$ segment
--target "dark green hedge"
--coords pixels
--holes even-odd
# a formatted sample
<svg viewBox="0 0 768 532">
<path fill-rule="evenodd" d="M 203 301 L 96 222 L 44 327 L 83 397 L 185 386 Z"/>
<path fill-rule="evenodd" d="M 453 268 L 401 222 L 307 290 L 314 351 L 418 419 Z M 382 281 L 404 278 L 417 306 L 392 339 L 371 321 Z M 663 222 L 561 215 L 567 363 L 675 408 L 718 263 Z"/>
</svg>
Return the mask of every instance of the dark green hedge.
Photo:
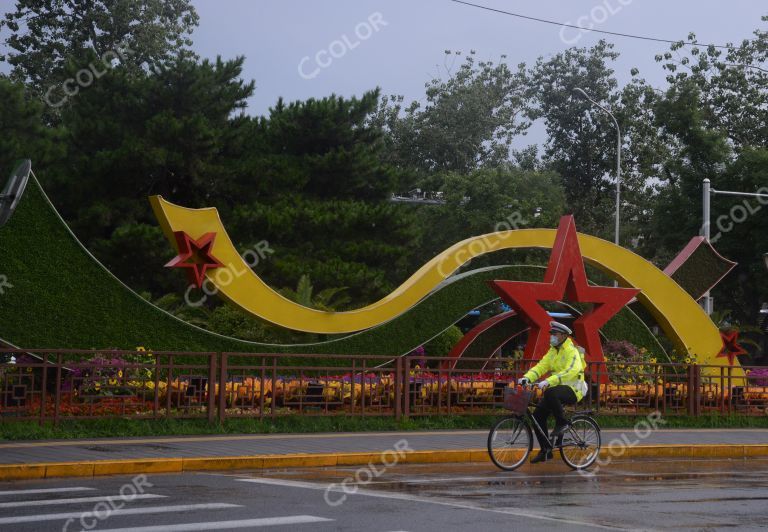
<svg viewBox="0 0 768 532">
<path fill-rule="evenodd" d="M 87 252 L 70 232 L 33 178 L 29 184 L 17 210 L 6 226 L 0 228 L 0 274 L 6 275 L 13 287 L 0 296 L 0 337 L 16 345 L 32 348 L 132 348 L 145 345 L 157 350 L 243 350 L 244 343 L 214 335 L 192 327 L 153 306 L 123 285 Z M 141 256 L 125 259 L 141 261 Z"/>
<path fill-rule="evenodd" d="M 667 360 L 666 352 L 660 342 L 645 323 L 629 307 L 625 307 L 605 324 L 601 330 L 602 334 L 609 340 L 625 340 L 630 342 L 639 347 L 644 347 L 662 362 Z"/>
</svg>

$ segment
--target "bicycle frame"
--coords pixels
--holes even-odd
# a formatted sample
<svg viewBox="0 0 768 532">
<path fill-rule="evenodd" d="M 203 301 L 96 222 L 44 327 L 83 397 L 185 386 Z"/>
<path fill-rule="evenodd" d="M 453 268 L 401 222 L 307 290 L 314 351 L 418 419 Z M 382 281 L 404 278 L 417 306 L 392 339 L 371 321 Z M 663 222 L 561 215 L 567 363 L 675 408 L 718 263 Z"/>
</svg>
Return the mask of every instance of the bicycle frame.
<svg viewBox="0 0 768 532">
<path fill-rule="evenodd" d="M 548 445 L 546 450 L 554 450 L 555 448 L 553 439 L 549 437 L 548 431 L 546 432 L 544 431 L 538 422 L 533 416 L 530 407 L 529 407 L 523 417 L 524 417 L 529 424 L 533 426 L 534 432 L 538 435 L 542 435 L 545 437 L 541 441 L 546 441 Z M 537 440 L 539 439 L 537 436 Z"/>
<path fill-rule="evenodd" d="M 551 436 L 546 432 L 544 430 L 532 414 L 532 410 L 530 406 L 521 417 L 525 419 L 528 424 L 533 427 L 534 432 L 538 435 L 543 435 L 544 437 L 542 440 L 547 442 L 547 446 L 546 451 L 552 451 L 558 448 L 573 446 L 578 446 L 578 441 L 571 442 L 567 445 L 563 445 L 563 439 L 565 434 L 559 435 L 559 444 L 555 445 L 555 438 Z"/>
</svg>

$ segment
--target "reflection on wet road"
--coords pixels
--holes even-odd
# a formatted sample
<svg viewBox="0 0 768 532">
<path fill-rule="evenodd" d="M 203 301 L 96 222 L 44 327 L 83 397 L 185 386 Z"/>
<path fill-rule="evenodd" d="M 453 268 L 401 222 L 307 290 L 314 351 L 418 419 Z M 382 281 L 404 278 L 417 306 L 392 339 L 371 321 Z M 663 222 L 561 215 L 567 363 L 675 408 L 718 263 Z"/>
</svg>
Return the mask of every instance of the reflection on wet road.
<svg viewBox="0 0 768 532">
<path fill-rule="evenodd" d="M 565 526 L 580 523 L 632 529 L 690 528 L 695 530 L 725 528 L 754 529 L 768 527 L 765 502 L 768 498 L 768 460 L 734 461 L 651 461 L 617 462 L 592 474 L 582 474 L 568 470 L 558 459 L 551 463 L 535 466 L 527 465 L 512 473 L 497 470 L 491 465 L 471 464 L 401 465 L 381 472 L 378 477 L 355 467 L 327 469 L 308 469 L 264 472 L 260 477 L 267 477 L 276 483 L 290 481 L 316 484 L 323 487 L 333 485 L 337 493 L 345 493 L 339 486 L 346 479 L 347 492 L 359 487 L 358 493 L 458 506 L 562 519 Z"/>
</svg>

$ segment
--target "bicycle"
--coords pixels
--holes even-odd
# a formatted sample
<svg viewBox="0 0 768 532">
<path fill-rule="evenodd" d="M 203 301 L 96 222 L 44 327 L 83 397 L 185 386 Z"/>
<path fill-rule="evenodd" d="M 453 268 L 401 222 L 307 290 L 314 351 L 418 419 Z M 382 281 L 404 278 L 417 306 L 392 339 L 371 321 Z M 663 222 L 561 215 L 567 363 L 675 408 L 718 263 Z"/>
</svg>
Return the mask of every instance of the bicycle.
<svg viewBox="0 0 768 532">
<path fill-rule="evenodd" d="M 533 387 L 505 388 L 504 405 L 513 414 L 498 421 L 490 431 L 487 442 L 488 453 L 493 463 L 502 470 L 512 471 L 524 463 L 533 449 L 533 429 L 544 435 L 549 444 L 546 451 L 553 451 L 558 448 L 563 461 L 574 470 L 586 469 L 594 463 L 599 455 L 601 444 L 600 427 L 594 419 L 590 410 L 577 411 L 570 417 L 567 430 L 556 440 L 545 432 L 532 415 L 531 399 L 533 395 Z"/>
</svg>

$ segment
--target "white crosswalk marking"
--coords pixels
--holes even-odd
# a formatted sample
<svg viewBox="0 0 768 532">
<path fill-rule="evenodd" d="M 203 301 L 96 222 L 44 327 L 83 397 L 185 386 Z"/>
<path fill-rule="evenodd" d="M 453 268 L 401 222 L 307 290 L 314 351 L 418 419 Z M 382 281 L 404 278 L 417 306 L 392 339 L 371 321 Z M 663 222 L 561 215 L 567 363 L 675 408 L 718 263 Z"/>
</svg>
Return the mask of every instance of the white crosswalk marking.
<svg viewBox="0 0 768 532">
<path fill-rule="evenodd" d="M 553 521 L 562 524 L 569 524 L 585 527 L 614 530 L 616 528 L 574 519 L 567 519 L 536 512 L 523 508 L 510 507 L 506 508 L 488 508 L 474 505 L 470 502 L 466 503 L 450 500 L 444 500 L 415 495 L 408 493 L 377 491 L 360 487 L 355 493 L 356 496 L 366 496 L 370 497 L 418 502 L 437 505 L 475 510 L 485 512 L 497 513 L 547 521 Z M 297 481 L 275 478 L 244 478 L 235 480 L 243 482 L 320 490 L 343 494 L 345 489 L 339 484 L 333 484 Z"/>
<path fill-rule="evenodd" d="M 28 495 L 36 494 L 57 493 L 74 492 L 91 491 L 95 491 L 97 488 L 89 487 L 63 487 L 61 488 L 29 489 L 25 490 L 18 490 L 0 491 L 0 496 L 19 495 Z"/>
<path fill-rule="evenodd" d="M 137 527 L 133 527 L 113 529 L 100 529 L 100 532 L 191 532 L 213 530 L 219 530 L 243 528 L 251 528 L 282 525 L 292 525 L 333 521 L 333 519 L 304 515 L 291 516 L 224 521 L 193 523 Z"/>
<path fill-rule="evenodd" d="M 200 532 L 222 530 L 253 530 L 264 527 L 292 526 L 335 521 L 333 519 L 311 515 L 291 515 L 249 518 L 247 514 L 241 519 L 232 519 L 233 515 L 225 512 L 220 516 L 231 520 L 207 521 L 202 520 L 220 517 L 211 510 L 229 510 L 243 507 L 242 505 L 226 503 L 168 504 L 175 502 L 170 495 L 161 495 L 149 493 L 134 493 L 124 498 L 117 494 L 109 495 L 97 495 L 90 493 L 80 496 L 68 495 L 77 492 L 99 491 L 94 487 L 70 486 L 68 487 L 23 489 L 0 491 L 0 496 L 15 496 L 24 500 L 0 500 L 0 513 L 5 509 L 29 509 L 26 515 L 0 517 L 0 531 L 14 525 L 31 524 L 37 528 L 44 527 L 42 523 L 60 521 L 65 523 L 64 528 L 72 531 L 84 529 L 79 532 L 88 532 L 96 526 L 117 526 L 121 528 L 99 529 L 105 532 Z M 157 514 L 168 514 L 169 524 L 160 524 L 166 520 L 159 517 L 150 520 L 151 525 L 132 521 L 120 522 L 119 516 L 151 516 Z M 68 511 L 79 507 L 84 510 L 52 513 L 33 513 L 43 506 L 69 505 Z M 130 502 L 169 498 L 164 506 L 134 507 Z M 199 522 L 184 523 L 179 520 L 189 520 L 193 512 L 200 512 L 201 518 Z M 113 517 L 116 522 L 108 523 Z"/>
<path fill-rule="evenodd" d="M 110 512 L 109 517 L 116 516 L 166 513 L 195 511 L 200 510 L 213 510 L 243 507 L 241 505 L 224 503 L 209 503 L 205 504 L 177 505 L 120 509 L 116 509 Z M 96 516 L 94 512 L 66 512 L 64 513 L 29 515 L 12 517 L 0 518 L 0 525 L 49 521 L 73 519 L 91 519 L 95 517 L 103 517 L 103 515 Z M 165 526 L 162 530 L 166 530 Z"/>
<path fill-rule="evenodd" d="M 124 498 L 118 495 L 114 496 L 107 496 L 87 497 L 63 499 L 45 499 L 18 501 L 0 503 L 0 508 L 13 508 L 18 507 L 41 506 L 71 504 L 111 501 L 117 504 L 118 503 L 122 504 L 137 500 L 165 498 L 168 497 L 164 495 L 144 494 L 134 494 Z"/>
</svg>

